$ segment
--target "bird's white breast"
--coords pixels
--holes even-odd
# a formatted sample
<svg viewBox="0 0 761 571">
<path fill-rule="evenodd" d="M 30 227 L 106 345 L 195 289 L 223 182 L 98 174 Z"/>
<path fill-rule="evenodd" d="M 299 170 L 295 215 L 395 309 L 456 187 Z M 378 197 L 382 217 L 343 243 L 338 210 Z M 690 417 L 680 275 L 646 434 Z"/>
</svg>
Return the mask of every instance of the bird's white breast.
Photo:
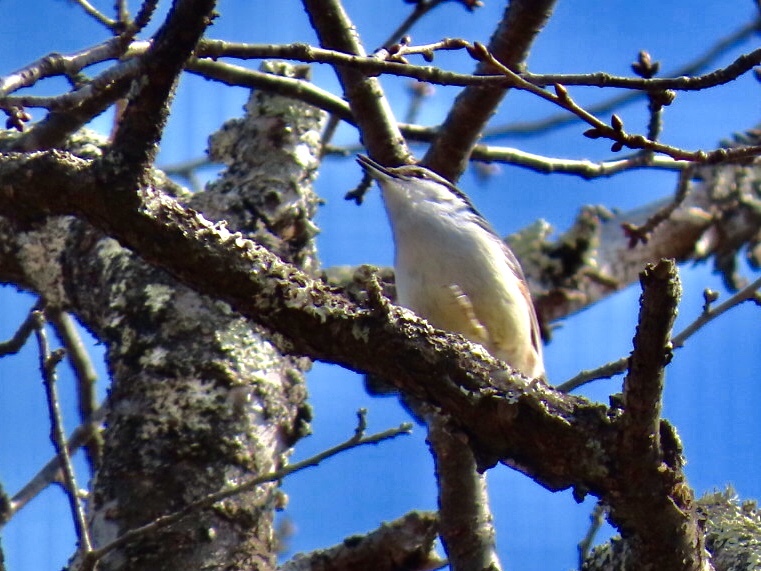
<svg viewBox="0 0 761 571">
<path fill-rule="evenodd" d="M 400 304 L 411 309 L 439 328 L 460 333 L 473 341 L 483 344 L 491 353 L 518 368 L 523 368 L 515 352 L 530 345 L 531 318 L 524 305 L 517 305 L 514 300 L 521 300 L 523 295 L 508 263 L 501 241 L 484 227 L 466 204 L 456 199 L 419 200 L 384 189 L 384 200 L 390 215 L 396 250 L 395 266 L 398 300 Z"/>
</svg>

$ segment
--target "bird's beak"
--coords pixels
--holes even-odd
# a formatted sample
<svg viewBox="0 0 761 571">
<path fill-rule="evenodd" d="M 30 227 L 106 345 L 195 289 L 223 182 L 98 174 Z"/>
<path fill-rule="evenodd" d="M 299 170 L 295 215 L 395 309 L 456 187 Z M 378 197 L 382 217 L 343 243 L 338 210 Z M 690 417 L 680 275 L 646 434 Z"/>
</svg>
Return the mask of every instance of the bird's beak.
<svg viewBox="0 0 761 571">
<path fill-rule="evenodd" d="M 389 170 L 389 169 L 381 165 L 367 156 L 359 154 L 356 159 L 359 164 L 363 169 L 367 173 L 373 178 L 378 181 L 388 181 L 396 178 Z"/>
</svg>

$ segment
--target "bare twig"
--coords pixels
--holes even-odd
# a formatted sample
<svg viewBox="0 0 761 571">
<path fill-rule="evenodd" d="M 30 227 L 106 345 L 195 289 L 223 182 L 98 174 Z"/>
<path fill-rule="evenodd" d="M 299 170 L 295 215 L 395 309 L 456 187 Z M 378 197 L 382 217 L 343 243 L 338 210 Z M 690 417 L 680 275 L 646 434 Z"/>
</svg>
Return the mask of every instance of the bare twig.
<svg viewBox="0 0 761 571">
<path fill-rule="evenodd" d="M 573 113 L 593 127 L 583 134 L 592 139 L 604 137 L 614 141 L 612 149 L 615 153 L 625 146 L 634 149 L 640 149 L 665 154 L 676 160 L 686 160 L 698 163 L 711 164 L 728 161 L 744 160 L 761 154 L 761 146 L 755 145 L 729 149 L 721 148 L 711 151 L 689 151 L 647 139 L 642 135 L 633 135 L 625 132 L 622 120 L 614 114 L 609 125 L 574 102 L 564 85 L 554 84 L 555 93 L 551 93 L 530 82 L 500 63 L 482 44 L 475 43 L 469 51 L 474 58 L 487 62 L 514 82 L 513 88 L 528 91 Z M 761 59 L 761 48 L 757 55 Z"/>
<path fill-rule="evenodd" d="M 413 10 L 405 19 L 389 36 L 387 40 L 383 42 L 382 47 L 388 49 L 391 45 L 396 43 L 421 19 L 441 4 L 447 0 L 422 0 L 416 3 Z"/>
<path fill-rule="evenodd" d="M 11 338 L 7 341 L 0 342 L 0 357 L 13 354 L 18 353 L 24 345 L 33 331 L 35 330 L 37 319 L 34 312 L 40 309 L 40 304 L 38 301 Z"/>
<path fill-rule="evenodd" d="M 191 190 L 196 191 L 202 190 L 202 184 L 197 172 L 200 169 L 215 164 L 206 156 L 174 164 L 164 165 L 160 167 L 163 172 L 169 176 L 176 176 L 184 179 Z"/>
<path fill-rule="evenodd" d="M 670 218 L 676 209 L 683 203 L 689 192 L 690 187 L 690 183 L 695 172 L 695 165 L 691 165 L 681 170 L 676 192 L 674 198 L 647 219 L 645 223 L 639 226 L 629 223 L 622 224 L 623 229 L 630 241 L 629 245 L 633 248 L 640 242 L 646 245 L 652 232 L 661 224 Z"/>
<path fill-rule="evenodd" d="M 188 516 L 201 510 L 210 508 L 216 503 L 251 490 L 264 483 L 278 481 L 298 471 L 318 465 L 327 459 L 348 450 L 366 445 L 373 445 L 411 432 L 412 424 L 404 423 L 395 428 L 365 436 L 364 431 L 366 424 L 366 410 L 358 411 L 358 424 L 352 437 L 337 445 L 304 460 L 292 464 L 275 472 L 251 478 L 240 484 L 207 495 L 189 504 L 179 511 L 159 517 L 145 525 L 128 531 L 109 543 L 90 552 L 84 560 L 83 569 L 92 570 L 97 561 L 113 550 L 129 543 L 140 537 L 176 523 Z"/>
<path fill-rule="evenodd" d="M 123 26 L 127 25 L 129 21 L 129 12 L 127 0 L 116 0 L 115 5 L 115 9 L 119 23 Z"/>
<path fill-rule="evenodd" d="M 95 368 L 76 328 L 69 315 L 57 308 L 47 308 L 46 316 L 54 328 L 66 351 L 67 357 L 77 375 L 80 399 L 79 403 L 80 423 L 91 417 L 97 406 L 97 401 L 94 389 L 97 378 Z"/>
<path fill-rule="evenodd" d="M 56 455 L 20 490 L 12 497 L 9 503 L 8 514 L 8 519 L 19 511 L 53 482 L 60 480 L 62 461 L 60 456 Z M 90 420 L 80 425 L 72 432 L 67 441 L 66 446 L 70 455 L 93 438 L 95 428 L 105 417 L 108 407 L 105 402 L 101 407 L 94 412 Z M 6 522 L 0 521 L 0 527 Z"/>
<path fill-rule="evenodd" d="M 109 40 L 79 51 L 69 55 L 64 55 L 53 53 L 47 55 L 0 79 L 0 102 L 5 102 L 4 97 L 20 89 L 33 86 L 40 80 L 49 77 L 64 75 L 74 75 L 87 66 L 118 58 L 121 54 L 123 49 L 118 38 L 110 38 Z"/>
<path fill-rule="evenodd" d="M 343 99 L 307 81 L 293 78 L 283 77 L 221 62 L 216 62 L 206 59 L 190 58 L 186 69 L 191 73 L 229 85 L 234 85 L 252 88 L 264 89 L 282 95 L 286 95 L 301 100 L 325 110 L 354 125 L 356 124 L 349 106 Z"/>
<path fill-rule="evenodd" d="M 672 339 L 672 344 L 675 349 L 684 346 L 685 341 L 706 324 L 715 319 L 730 309 L 737 306 L 746 301 L 753 301 L 758 304 L 761 303 L 758 292 L 761 287 L 761 278 L 759 278 L 732 296 L 724 302 L 715 307 L 709 307 L 694 321 Z"/>
<path fill-rule="evenodd" d="M 313 63 L 348 65 L 369 74 L 390 74 L 408 77 L 435 84 L 462 86 L 511 86 L 510 80 L 499 74 L 476 75 L 447 72 L 435 67 L 412 65 L 382 58 L 352 55 L 338 51 L 313 47 L 302 43 L 279 45 L 265 45 L 237 43 L 206 39 L 200 42 L 195 53 L 198 58 L 209 58 L 213 60 L 223 57 L 250 59 L 278 58 Z M 539 87 L 555 84 L 622 88 L 648 92 L 668 90 L 698 90 L 723 84 L 733 80 L 761 63 L 761 49 L 740 56 L 728 66 L 700 76 L 692 76 L 726 48 L 716 48 L 699 61 L 699 65 L 691 64 L 673 72 L 670 77 L 648 79 L 614 76 L 604 73 L 580 74 L 535 74 L 524 72 L 520 77 Z M 126 49 L 131 57 L 140 55 L 148 49 L 150 42 L 138 41 L 125 46 L 122 38 L 111 38 L 105 42 L 70 55 L 49 54 L 0 80 L 0 95 L 5 96 L 23 87 L 28 87 L 46 77 L 73 74 L 90 65 L 121 57 Z M 434 51 L 462 49 L 470 44 L 462 39 L 448 39 L 427 46 L 404 46 L 399 55 L 431 55 Z M 531 130 L 541 131 L 553 126 L 556 119 L 550 118 L 533 126 L 507 127 L 487 132 L 487 136 L 510 133 L 516 134 Z M 590 112 L 596 114 L 607 112 L 621 104 L 618 99 L 616 104 L 602 104 L 589 107 Z M 759 23 L 753 22 L 737 33 L 741 40 L 757 29 Z M 642 93 L 626 94 L 626 99 L 642 97 Z M 559 120 L 564 124 L 570 118 L 564 114 Z"/>
<path fill-rule="evenodd" d="M 448 51 L 472 48 L 472 44 L 462 39 L 452 38 L 425 45 L 406 45 L 391 53 L 386 51 L 372 56 L 359 55 L 332 49 L 314 47 L 304 43 L 282 44 L 261 44 L 239 43 L 203 38 L 195 52 L 196 57 L 214 60 L 225 57 L 235 58 L 243 60 L 277 58 L 304 62 L 346 66 L 371 75 L 385 74 L 412 78 L 434 84 L 467 87 L 512 87 L 514 83 L 512 79 L 492 70 L 482 74 L 468 74 L 446 71 L 436 67 L 407 64 L 404 56 L 419 54 L 429 59 L 435 51 Z M 682 73 L 663 78 L 649 78 L 616 76 L 602 72 L 579 74 L 538 74 L 523 72 L 518 74 L 523 80 L 538 87 L 552 86 L 556 83 L 570 86 L 591 87 L 608 87 L 646 92 L 655 92 L 667 90 L 684 91 L 702 90 L 731 82 L 761 63 L 761 48 L 741 55 L 727 66 L 702 75 L 693 76 Z M 140 43 L 136 42 L 130 50 L 137 50 Z"/>
<path fill-rule="evenodd" d="M 44 120 L 36 124 L 15 141 L 14 150 L 22 151 L 46 149 L 58 145 L 71 133 L 77 130 L 95 116 L 101 113 L 126 93 L 132 81 L 141 71 L 140 61 L 136 58 L 120 63 L 108 69 L 81 88 L 58 97 L 55 106 Z"/>
<path fill-rule="evenodd" d="M 34 311 L 36 321 L 35 332 L 38 344 L 41 372 L 45 386 L 49 413 L 51 421 L 51 438 L 61 461 L 61 466 L 63 473 L 65 486 L 80 543 L 80 548 L 84 554 L 89 553 L 92 548 L 83 507 L 78 494 L 78 488 L 66 441 L 60 404 L 56 385 L 57 377 L 55 369 L 66 353 L 62 350 L 51 352 L 49 347 L 45 330 L 44 312 Z"/>
<path fill-rule="evenodd" d="M 528 168 L 537 172 L 549 174 L 563 174 L 579 176 L 585 179 L 591 179 L 610 176 L 636 169 L 648 169 L 674 171 L 682 171 L 692 162 L 676 160 L 666 156 L 647 156 L 642 153 L 637 153 L 623 159 L 599 161 L 567 159 L 543 156 L 513 148 L 485 145 L 476 145 L 470 159 L 488 162 L 498 162 Z"/>
<path fill-rule="evenodd" d="M 326 123 L 326 125 L 321 135 L 321 158 L 327 155 L 332 144 L 330 144 L 337 131 L 341 121 L 337 114 L 330 114 Z"/>
<path fill-rule="evenodd" d="M 421 81 L 451 85 L 514 86 L 514 78 L 497 75 L 470 75 L 445 72 L 433 67 L 414 66 L 394 61 L 385 61 L 376 57 L 369 58 L 297 44 L 278 46 L 262 46 L 203 40 L 196 51 L 197 55 L 214 58 L 226 56 L 243 58 L 264 57 L 289 57 L 296 60 L 347 65 L 372 73 L 388 73 L 416 78 Z M 557 75 L 520 74 L 523 80 L 535 86 L 542 86 L 554 81 L 567 85 L 602 86 L 644 90 L 650 93 L 661 93 L 667 89 L 700 89 L 731 81 L 761 61 L 761 49 L 740 57 L 727 67 L 702 76 L 655 79 L 616 77 L 605 74 Z M 139 72 L 139 67 L 124 62 L 111 68 L 77 91 L 54 97 L 14 96 L 0 99 L 3 108 L 34 106 L 71 112 L 74 107 L 81 117 L 75 125 L 46 127 L 46 131 L 69 132 L 93 116 L 122 95 L 124 87 L 115 90 L 112 86 L 129 79 Z M 0 81 L 0 93 L 8 94 L 43 77 L 75 73 L 84 66 L 120 56 L 126 48 L 119 38 L 69 56 L 51 55 Z M 667 146 L 653 147 L 652 138 L 630 135 L 612 130 L 602 121 L 589 121 L 599 107 L 589 107 L 586 116 L 575 111 L 576 116 L 601 129 L 595 136 L 607 136 L 632 148 L 641 148 L 648 152 L 664 152 L 676 158 L 702 162 L 715 162 L 725 160 L 743 160 L 758 153 L 758 149 L 736 149 L 729 153 L 721 149 L 710 153 L 692 152 Z M 190 68 L 201 74 L 231 84 L 251 86 L 261 82 L 261 78 L 253 78 L 248 70 L 198 59 Z M 415 53 L 428 54 L 441 49 L 460 49 L 468 44 L 462 40 L 446 40 L 425 46 L 404 46 L 400 53 L 407 55 Z M 316 90 L 317 104 L 351 122 L 351 115 L 344 104 L 329 103 L 329 94 Z M 49 138 L 39 133 L 25 136 L 20 148 L 45 148 L 51 146 Z M 145 53 L 150 44 L 146 42 L 133 42 L 128 48 L 133 57 Z M 437 131 L 426 133 L 415 131 L 417 140 L 432 140 Z M 309 96 L 317 87 L 299 86 L 301 96 Z M 99 97 L 103 103 L 94 103 Z M 40 131 L 36 125 L 31 131 Z"/>
<path fill-rule="evenodd" d="M 424 101 L 433 94 L 433 86 L 427 83 L 418 81 L 414 81 L 409 85 L 407 90 L 410 96 L 409 105 L 404 119 L 405 123 L 413 123 L 416 121 Z"/>
<path fill-rule="evenodd" d="M 97 397 L 95 389 L 97 380 L 97 374 L 94 366 L 78 332 L 70 316 L 58 308 L 47 308 L 46 315 L 66 351 L 66 355 L 75 373 L 78 388 L 77 392 L 80 423 L 92 418 L 97 406 Z M 86 447 L 87 456 L 92 472 L 99 464 L 102 451 L 97 438 L 92 438 Z"/>
<path fill-rule="evenodd" d="M 118 23 L 111 19 L 101 12 L 86 0 L 72 0 L 77 4 L 90 16 L 110 30 L 113 31 L 118 27 Z"/>
</svg>

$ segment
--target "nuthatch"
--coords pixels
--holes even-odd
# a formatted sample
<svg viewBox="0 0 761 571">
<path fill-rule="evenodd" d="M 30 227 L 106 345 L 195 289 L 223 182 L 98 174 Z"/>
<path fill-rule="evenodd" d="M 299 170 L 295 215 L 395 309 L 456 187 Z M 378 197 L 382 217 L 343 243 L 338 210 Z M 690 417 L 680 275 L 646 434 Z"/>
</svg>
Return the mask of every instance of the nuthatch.
<svg viewBox="0 0 761 571">
<path fill-rule="evenodd" d="M 412 310 L 438 328 L 461 334 L 470 340 L 484 346 L 489 352 L 526 376 L 534 378 L 544 375 L 541 340 L 537 319 L 523 272 L 514 254 L 462 192 L 445 179 L 428 169 L 415 165 L 387 168 L 360 154 L 357 160 L 364 170 L 379 183 L 392 230 L 395 246 L 395 272 L 398 303 Z"/>
</svg>

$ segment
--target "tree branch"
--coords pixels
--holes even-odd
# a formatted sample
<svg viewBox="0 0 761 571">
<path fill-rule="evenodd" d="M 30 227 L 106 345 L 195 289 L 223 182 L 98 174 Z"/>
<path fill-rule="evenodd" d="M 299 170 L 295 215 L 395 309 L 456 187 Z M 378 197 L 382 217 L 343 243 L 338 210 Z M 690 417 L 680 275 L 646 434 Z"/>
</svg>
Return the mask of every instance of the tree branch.
<svg viewBox="0 0 761 571">
<path fill-rule="evenodd" d="M 8 501 L 8 510 L 0 515 L 0 527 L 7 523 L 13 515 L 19 511 L 51 484 L 60 478 L 62 460 L 60 455 L 56 455 L 42 467 L 34 477 L 28 482 Z M 105 419 L 107 406 L 105 404 L 96 410 L 88 421 L 78 426 L 71 434 L 66 442 L 67 452 L 71 455 L 93 438 L 94 426 L 101 423 Z"/>
<path fill-rule="evenodd" d="M 660 420 L 664 370 L 671 358 L 670 331 L 676 316 L 677 304 L 681 291 L 674 261 L 664 261 L 649 267 L 640 275 L 643 290 L 639 320 L 634 340 L 634 349 L 629 361 L 629 372 L 624 382 L 623 410 L 615 422 L 620 426 L 621 446 L 618 468 L 624 476 L 619 482 L 627 482 L 625 491 L 621 490 L 621 501 L 610 505 L 610 518 L 619 528 L 634 556 L 637 568 L 697 570 L 705 568 L 703 538 L 694 509 L 692 491 L 687 484 L 682 470 L 684 463 L 678 438 L 668 424 Z"/>
<path fill-rule="evenodd" d="M 142 81 L 136 85 L 113 136 L 112 147 L 104 158 L 105 165 L 113 163 L 114 174 L 123 175 L 115 189 L 131 193 L 153 160 L 167 118 L 169 101 L 176 82 L 187 60 L 210 22 L 215 0 L 175 0 L 165 21 L 156 34 L 146 53 L 140 58 Z M 131 173 L 132 177 L 123 177 L 125 172 Z"/>
<path fill-rule="evenodd" d="M 457 98 L 441 128 L 440 133 L 424 157 L 423 163 L 449 180 L 456 181 L 465 169 L 469 155 L 506 91 L 501 87 L 468 87 Z M 519 0 L 510 2 L 503 17 L 489 44 L 489 49 L 500 62 L 511 69 L 519 68 L 526 57 L 534 39 L 549 18 L 554 6 L 554 0 L 527 1 Z M 482 62 L 477 66 L 476 75 L 491 72 L 490 67 Z"/>
<path fill-rule="evenodd" d="M 92 545 L 83 507 L 79 497 L 79 490 L 70 457 L 63 426 L 63 421 L 56 383 L 57 379 L 56 368 L 64 356 L 64 351 L 51 352 L 48 344 L 43 311 L 34 312 L 36 321 L 35 328 L 35 334 L 37 338 L 41 373 L 46 393 L 46 399 L 51 425 L 51 439 L 59 457 L 65 490 L 70 506 L 79 542 L 79 548 L 84 555 L 91 551 Z"/>
<path fill-rule="evenodd" d="M 640 279 L 643 290 L 639 319 L 634 339 L 634 349 L 629 359 L 629 371 L 624 380 L 622 421 L 624 444 L 633 462 L 647 464 L 657 463 L 662 453 L 660 445 L 659 430 L 664 371 L 672 356 L 672 347 L 670 341 L 671 328 L 675 319 L 681 290 L 674 262 L 664 260 L 654 266 L 648 266 L 642 273 Z"/>
<path fill-rule="evenodd" d="M 438 518 L 434 512 L 412 512 L 394 521 L 382 524 L 379 528 L 364 535 L 347 538 L 338 545 L 306 554 L 299 554 L 279 567 L 279 571 L 302 571 L 368 569 L 375 571 L 397 571 L 401 569 L 412 571 L 432 571 L 447 565 L 435 553 L 434 545 L 438 530 Z"/>
<path fill-rule="evenodd" d="M 616 523 L 642 522 L 626 518 L 628 474 L 620 471 L 620 425 L 613 423 L 606 408 L 554 390 L 539 381 L 526 381 L 461 337 L 432 330 L 428 324 L 393 306 L 357 305 L 238 234 L 231 233 L 224 225 L 213 225 L 196 212 L 186 209 L 152 186 L 141 189 L 141 208 L 123 208 L 119 196 L 102 188 L 98 162 L 89 162 L 58 151 L 25 155 L 0 155 L 0 213 L 18 220 L 29 220 L 53 214 L 73 214 L 84 217 L 181 281 L 232 306 L 237 311 L 280 334 L 272 339 L 284 349 L 391 379 L 396 387 L 415 398 L 429 402 L 451 415 L 467 435 L 480 470 L 501 461 L 518 469 L 552 491 L 573 486 L 580 494 L 591 492 L 616 508 Z M 665 486 L 658 498 L 668 503 L 676 488 Z M 668 446 L 673 465 L 680 463 L 678 451 Z M 332 336 L 321 334 L 327 327 Z"/>
<path fill-rule="evenodd" d="M 66 352 L 66 356 L 76 376 L 79 417 L 79 422 L 85 422 L 93 417 L 98 406 L 96 391 L 97 374 L 89 355 L 71 318 L 68 314 L 55 307 L 46 307 L 45 314 L 55 331 Z M 97 432 L 97 422 L 92 420 L 90 429 L 91 437 L 85 447 L 85 450 L 92 474 L 100 463 L 102 452 L 102 441 Z"/>
<path fill-rule="evenodd" d="M 715 307 L 706 306 L 701 315 L 671 339 L 671 346 L 675 349 L 683 347 L 687 340 L 704 326 L 730 309 L 746 301 L 753 300 L 759 304 L 758 291 L 761 287 L 761 277 L 738 292 L 722 303 Z M 594 380 L 611 377 L 625 371 L 629 360 L 627 356 L 589 371 L 583 371 L 564 383 L 557 386 L 558 390 L 569 392 Z"/>
<path fill-rule="evenodd" d="M 387 100 L 377 79 L 369 77 L 362 72 L 347 66 L 336 66 L 335 70 L 341 83 L 344 94 L 349 101 L 354 116 L 360 129 L 362 141 L 374 158 L 383 164 L 394 166 L 408 162 L 409 153 L 407 149 Z M 364 56 L 365 52 L 361 44 L 355 28 L 338 0 L 302 0 L 313 27 L 317 33 L 322 47 L 351 55 Z"/>
<path fill-rule="evenodd" d="M 426 415 L 426 423 L 429 430 L 427 439 L 435 462 L 439 494 L 440 535 L 448 556 L 450 568 L 456 571 L 500 571 L 502 567 L 495 549 L 495 534 L 485 475 L 478 472 L 472 452 L 469 447 L 463 445 L 466 438 L 446 417 L 437 413 Z"/>
<path fill-rule="evenodd" d="M 38 311 L 42 304 L 38 302 L 24 320 L 13 335 L 9 340 L 0 342 L 0 357 L 18 353 L 22 349 L 29 337 L 35 330 L 37 320 L 34 311 Z"/>
<path fill-rule="evenodd" d="M 265 483 L 279 481 L 296 472 L 315 466 L 332 457 L 351 449 L 367 445 L 374 445 L 410 432 L 411 426 L 408 422 L 398 427 L 369 435 L 364 435 L 364 427 L 358 428 L 352 437 L 341 443 L 301 461 L 293 463 L 277 471 L 246 479 L 244 482 L 207 495 L 189 503 L 182 509 L 173 513 L 160 516 L 143 526 L 129 530 L 114 540 L 97 549 L 89 551 L 83 563 L 82 571 L 89 571 L 95 568 L 95 564 L 111 551 L 129 544 L 141 537 L 154 534 L 161 529 L 168 527 L 202 510 L 207 509 L 222 501 L 255 489 Z M 364 412 L 360 412 L 360 423 L 364 422 Z"/>
</svg>

